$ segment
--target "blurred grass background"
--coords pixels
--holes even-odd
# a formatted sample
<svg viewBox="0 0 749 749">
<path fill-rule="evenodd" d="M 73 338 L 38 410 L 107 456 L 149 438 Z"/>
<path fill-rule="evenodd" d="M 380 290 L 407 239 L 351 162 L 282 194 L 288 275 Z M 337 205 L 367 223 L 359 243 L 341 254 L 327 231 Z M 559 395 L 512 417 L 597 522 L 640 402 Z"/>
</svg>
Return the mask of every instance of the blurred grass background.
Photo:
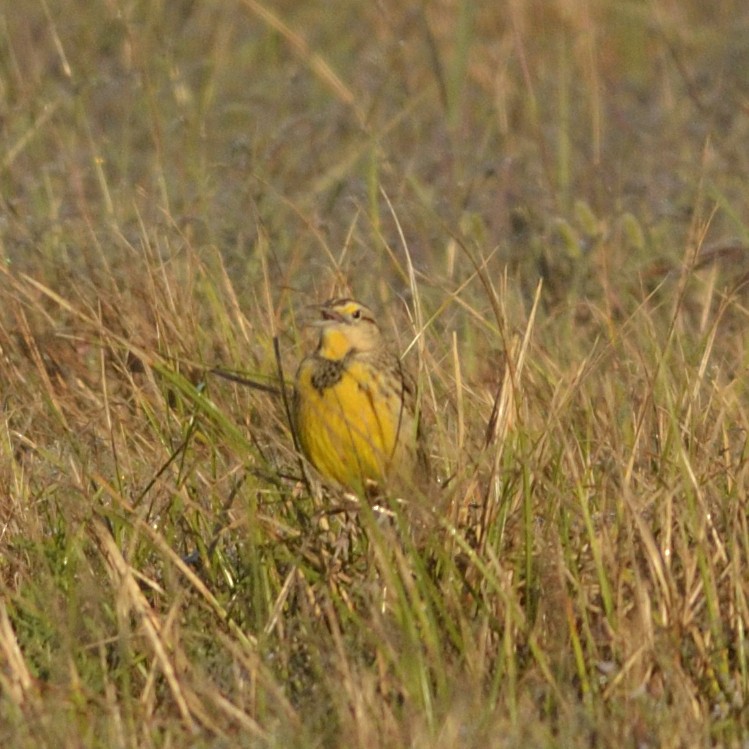
<svg viewBox="0 0 749 749">
<path fill-rule="evenodd" d="M 362 746 L 745 746 L 747 739 L 747 498 L 746 281 L 749 270 L 749 11 L 742 2 L 563 0 L 379 2 L 136 1 L 4 1 L 0 5 L 0 378 L 3 398 L 0 480 L 0 738 L 3 746 Z M 371 303 L 419 376 L 440 502 L 416 532 L 380 523 L 367 510 L 343 512 L 340 496 L 307 492 L 279 398 L 211 375 L 217 366 L 276 387 L 314 342 L 304 324 L 307 305 L 345 292 Z"/>
</svg>

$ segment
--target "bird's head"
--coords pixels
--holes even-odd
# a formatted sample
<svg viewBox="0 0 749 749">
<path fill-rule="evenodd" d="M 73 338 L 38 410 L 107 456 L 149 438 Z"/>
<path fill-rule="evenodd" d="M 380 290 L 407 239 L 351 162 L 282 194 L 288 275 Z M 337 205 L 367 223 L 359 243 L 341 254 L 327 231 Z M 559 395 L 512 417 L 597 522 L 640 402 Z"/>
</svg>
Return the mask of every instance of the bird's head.
<svg viewBox="0 0 749 749">
<path fill-rule="evenodd" d="M 320 340 L 317 352 L 328 359 L 340 360 L 352 352 L 367 352 L 379 348 L 382 342 L 382 335 L 373 313 L 366 305 L 349 298 L 340 298 L 327 301 L 319 307 L 321 318 L 313 324 L 320 328 Z"/>
</svg>

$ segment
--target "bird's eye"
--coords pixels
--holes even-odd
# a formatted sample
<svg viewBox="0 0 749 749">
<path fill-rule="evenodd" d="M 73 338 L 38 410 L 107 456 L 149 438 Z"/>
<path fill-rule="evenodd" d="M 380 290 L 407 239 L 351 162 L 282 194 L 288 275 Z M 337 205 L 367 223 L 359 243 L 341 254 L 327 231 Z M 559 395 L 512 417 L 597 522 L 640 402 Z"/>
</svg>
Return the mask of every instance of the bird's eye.
<svg viewBox="0 0 749 749">
<path fill-rule="evenodd" d="M 352 319 L 357 320 L 361 318 L 361 311 L 360 309 L 356 309 L 352 314 Z"/>
</svg>

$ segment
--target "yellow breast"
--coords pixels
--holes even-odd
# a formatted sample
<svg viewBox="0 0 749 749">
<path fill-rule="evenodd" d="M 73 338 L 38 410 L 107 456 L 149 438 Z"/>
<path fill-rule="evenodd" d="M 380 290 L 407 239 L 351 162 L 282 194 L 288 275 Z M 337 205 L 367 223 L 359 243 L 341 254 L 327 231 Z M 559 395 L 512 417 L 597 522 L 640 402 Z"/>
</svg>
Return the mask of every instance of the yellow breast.
<svg viewBox="0 0 749 749">
<path fill-rule="evenodd" d="M 297 374 L 296 411 L 296 427 L 303 451 L 320 473 L 355 491 L 363 491 L 367 478 L 380 483 L 387 477 L 395 463 L 400 461 L 402 451 L 397 444 L 407 430 L 402 405 L 400 383 L 393 382 L 393 372 L 374 367 L 366 358 L 351 357 L 346 363 L 329 361 L 316 357 L 309 357 L 303 361 Z"/>
</svg>

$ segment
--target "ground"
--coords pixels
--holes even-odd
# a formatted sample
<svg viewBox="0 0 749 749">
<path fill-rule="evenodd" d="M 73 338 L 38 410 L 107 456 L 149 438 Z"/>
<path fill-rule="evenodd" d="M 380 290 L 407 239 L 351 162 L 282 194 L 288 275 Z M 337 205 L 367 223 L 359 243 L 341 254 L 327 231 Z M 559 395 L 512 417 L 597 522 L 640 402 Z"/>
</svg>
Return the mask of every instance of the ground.
<svg viewBox="0 0 749 749">
<path fill-rule="evenodd" d="M 747 274 L 749 270 L 749 12 L 744 2 L 552 0 L 341 3 L 184 0 L 173 2 L 43 0 L 0 7 L 0 393 L 0 742 L 3 746 L 162 747 L 746 746 L 749 729 L 747 454 Z M 285 393 L 299 359 L 315 344 L 307 306 L 335 295 L 359 296 L 377 311 L 384 330 L 417 376 L 433 486 L 374 508 L 322 483 L 294 450 Z"/>
</svg>

